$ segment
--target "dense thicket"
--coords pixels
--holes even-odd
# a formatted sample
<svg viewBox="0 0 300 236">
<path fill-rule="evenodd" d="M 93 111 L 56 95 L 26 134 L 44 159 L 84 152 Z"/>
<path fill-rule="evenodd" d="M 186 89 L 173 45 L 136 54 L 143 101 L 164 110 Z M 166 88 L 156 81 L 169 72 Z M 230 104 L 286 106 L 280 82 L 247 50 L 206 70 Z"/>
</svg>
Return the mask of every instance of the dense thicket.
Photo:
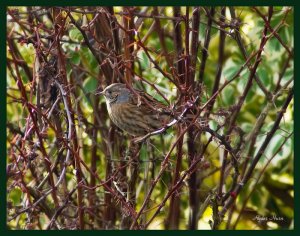
<svg viewBox="0 0 300 236">
<path fill-rule="evenodd" d="M 293 184 L 293 70 L 294 55 L 293 36 L 293 8 L 288 7 L 45 7 L 7 7 L 7 225 L 12 229 L 239 229 L 262 229 L 293 228 L 294 199 Z M 130 87 L 143 90 L 164 104 L 168 109 L 181 112 L 182 118 L 179 122 L 175 121 L 157 135 L 153 135 L 139 143 L 134 142 L 132 137 L 118 129 L 109 119 L 104 99 L 94 94 L 114 82 L 126 83 Z"/>
</svg>

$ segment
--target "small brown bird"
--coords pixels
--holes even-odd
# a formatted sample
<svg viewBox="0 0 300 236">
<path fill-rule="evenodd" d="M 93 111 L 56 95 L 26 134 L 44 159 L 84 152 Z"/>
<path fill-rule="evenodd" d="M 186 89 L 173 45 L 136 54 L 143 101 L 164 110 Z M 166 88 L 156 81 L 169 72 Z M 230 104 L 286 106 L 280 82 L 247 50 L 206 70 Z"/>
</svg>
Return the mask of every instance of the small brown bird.
<svg viewBox="0 0 300 236">
<path fill-rule="evenodd" d="M 171 112 L 169 108 L 145 93 L 141 91 L 137 90 L 132 91 L 123 84 L 119 83 L 115 83 L 106 87 L 102 92 L 98 93 L 105 96 L 107 108 L 110 117 L 114 124 L 123 130 L 131 135 L 136 136 L 142 136 L 146 134 L 164 127 L 164 126 L 170 122 L 173 117 Z"/>
</svg>

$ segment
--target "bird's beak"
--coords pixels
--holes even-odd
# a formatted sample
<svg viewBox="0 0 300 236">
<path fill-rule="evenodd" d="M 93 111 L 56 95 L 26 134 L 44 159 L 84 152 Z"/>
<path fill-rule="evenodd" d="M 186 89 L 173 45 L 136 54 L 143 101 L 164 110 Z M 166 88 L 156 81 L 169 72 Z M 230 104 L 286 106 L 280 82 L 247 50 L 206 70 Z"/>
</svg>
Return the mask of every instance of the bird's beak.
<svg viewBox="0 0 300 236">
<path fill-rule="evenodd" d="M 104 95 L 104 91 L 99 91 L 101 92 L 96 92 L 95 95 L 101 95 L 99 96 Z"/>
</svg>

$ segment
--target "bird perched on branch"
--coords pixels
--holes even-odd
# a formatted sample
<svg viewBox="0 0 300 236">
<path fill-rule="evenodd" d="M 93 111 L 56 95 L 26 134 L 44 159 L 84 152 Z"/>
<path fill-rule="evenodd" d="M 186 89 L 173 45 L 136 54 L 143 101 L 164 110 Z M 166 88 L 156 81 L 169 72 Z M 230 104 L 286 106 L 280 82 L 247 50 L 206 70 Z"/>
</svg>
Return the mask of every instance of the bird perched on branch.
<svg viewBox="0 0 300 236">
<path fill-rule="evenodd" d="M 153 98 L 149 95 L 141 91 L 127 88 L 125 84 L 118 83 L 114 83 L 105 88 L 102 92 L 96 94 L 104 95 L 106 102 L 108 112 L 111 119 L 116 126 L 133 136 L 142 136 L 159 129 L 165 126 L 174 118 L 170 109 L 169 108 Z"/>
</svg>

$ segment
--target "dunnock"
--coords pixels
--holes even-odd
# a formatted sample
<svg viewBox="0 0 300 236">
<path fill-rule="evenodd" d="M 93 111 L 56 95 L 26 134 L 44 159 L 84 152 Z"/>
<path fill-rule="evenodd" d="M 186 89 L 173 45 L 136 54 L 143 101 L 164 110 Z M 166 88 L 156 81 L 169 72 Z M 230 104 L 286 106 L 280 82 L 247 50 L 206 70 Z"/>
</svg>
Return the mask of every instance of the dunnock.
<svg viewBox="0 0 300 236">
<path fill-rule="evenodd" d="M 106 103 L 108 112 L 110 117 L 114 124 L 131 135 L 136 136 L 141 136 L 158 129 L 163 127 L 172 120 L 172 115 L 169 109 L 164 105 L 147 94 L 137 90 L 132 91 L 123 84 L 119 83 L 115 83 L 106 87 L 102 92 L 98 93 L 105 96 Z"/>
</svg>

